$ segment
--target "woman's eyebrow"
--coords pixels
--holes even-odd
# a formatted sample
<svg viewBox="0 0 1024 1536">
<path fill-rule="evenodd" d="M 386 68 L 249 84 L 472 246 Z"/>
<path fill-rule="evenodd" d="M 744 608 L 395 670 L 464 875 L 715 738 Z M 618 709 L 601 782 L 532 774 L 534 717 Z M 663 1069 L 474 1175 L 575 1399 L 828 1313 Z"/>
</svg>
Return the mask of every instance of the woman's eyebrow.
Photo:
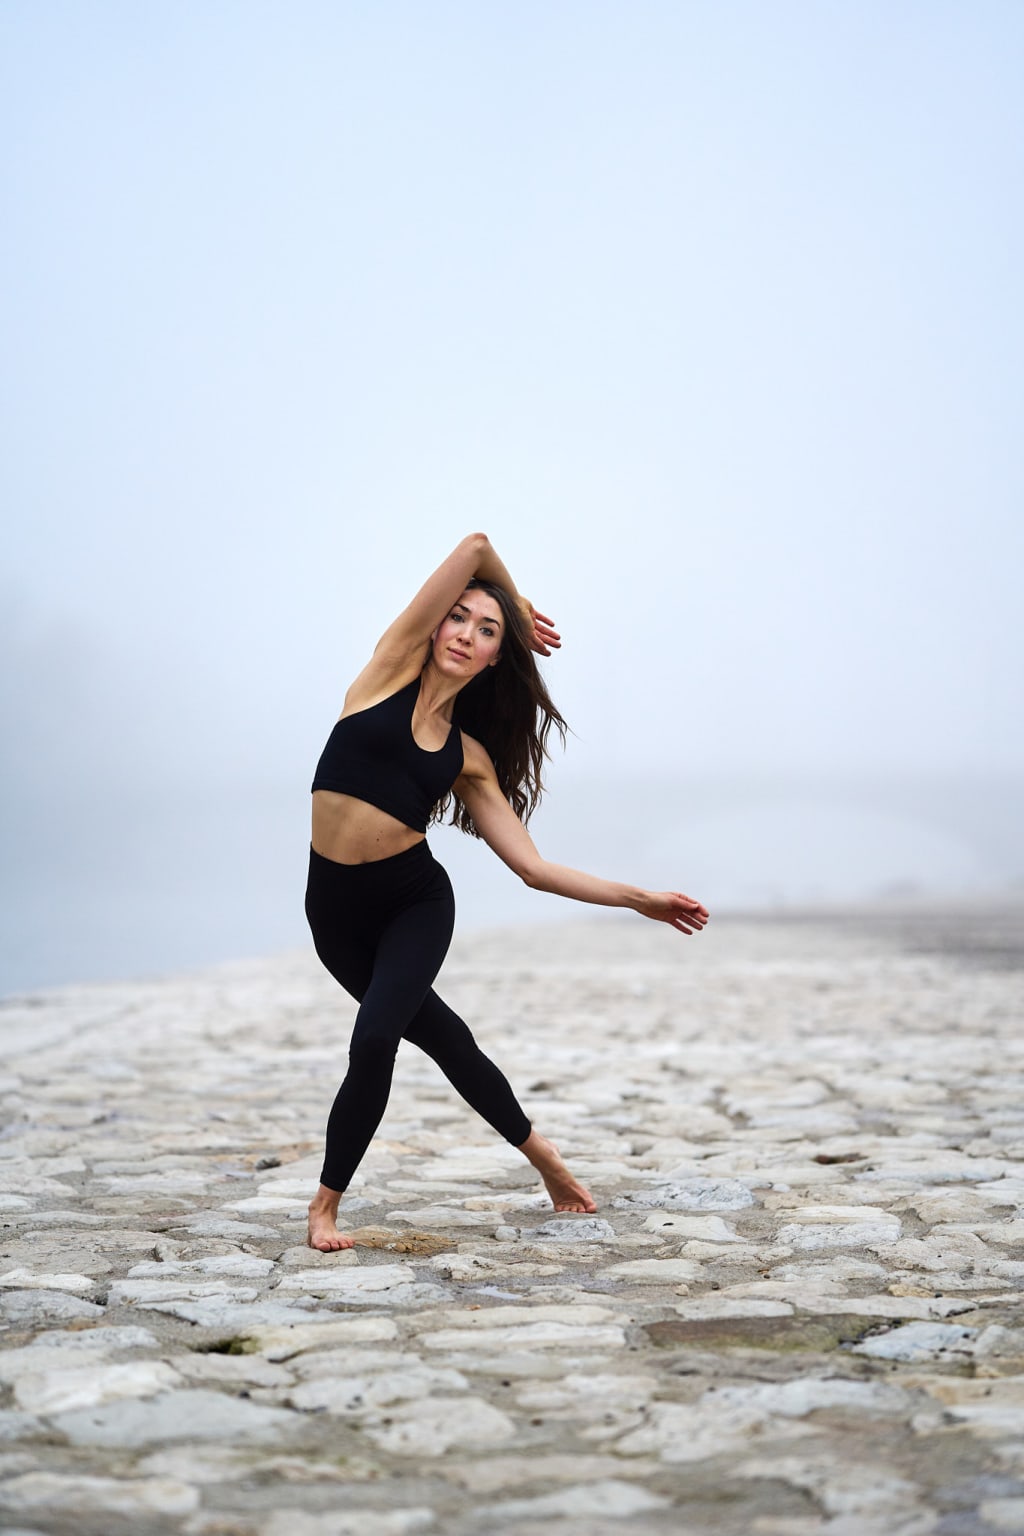
<svg viewBox="0 0 1024 1536">
<path fill-rule="evenodd" d="M 502 621 L 500 617 L 493 617 L 484 615 L 480 617 L 479 622 L 493 625 L 500 626 Z M 452 612 L 457 610 L 468 614 L 470 610 L 468 609 L 467 605 L 458 602 L 453 605 Z"/>
</svg>

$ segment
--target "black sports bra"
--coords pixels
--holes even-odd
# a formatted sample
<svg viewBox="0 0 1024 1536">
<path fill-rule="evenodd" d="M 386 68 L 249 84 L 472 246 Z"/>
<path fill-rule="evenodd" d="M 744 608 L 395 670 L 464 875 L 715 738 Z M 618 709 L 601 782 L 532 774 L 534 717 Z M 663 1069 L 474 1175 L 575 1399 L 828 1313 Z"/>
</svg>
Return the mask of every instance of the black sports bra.
<svg viewBox="0 0 1024 1536">
<path fill-rule="evenodd" d="M 434 752 L 419 747 L 412 734 L 412 719 L 422 680 L 418 677 L 401 690 L 375 705 L 337 721 L 319 759 L 311 790 L 323 789 L 347 794 L 376 806 L 418 832 L 424 832 L 435 805 L 451 789 L 463 766 L 462 734 L 453 723 L 444 746 Z"/>
</svg>

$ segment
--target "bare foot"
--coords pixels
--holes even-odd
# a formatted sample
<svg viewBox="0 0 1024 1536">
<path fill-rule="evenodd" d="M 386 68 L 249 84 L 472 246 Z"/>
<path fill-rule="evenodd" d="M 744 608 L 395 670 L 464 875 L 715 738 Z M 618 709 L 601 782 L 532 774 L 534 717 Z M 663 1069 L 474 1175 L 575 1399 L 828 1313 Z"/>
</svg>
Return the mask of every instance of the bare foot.
<svg viewBox="0 0 1024 1536">
<path fill-rule="evenodd" d="M 597 1205 L 589 1191 L 571 1175 L 556 1146 L 533 1129 L 529 1138 L 519 1148 L 541 1175 L 556 1212 L 586 1214 L 596 1211 Z"/>
<path fill-rule="evenodd" d="M 336 1223 L 341 1193 L 320 1185 L 318 1192 L 309 1206 L 307 1246 L 323 1252 L 337 1251 L 355 1246 L 354 1239 L 339 1232 Z"/>
</svg>

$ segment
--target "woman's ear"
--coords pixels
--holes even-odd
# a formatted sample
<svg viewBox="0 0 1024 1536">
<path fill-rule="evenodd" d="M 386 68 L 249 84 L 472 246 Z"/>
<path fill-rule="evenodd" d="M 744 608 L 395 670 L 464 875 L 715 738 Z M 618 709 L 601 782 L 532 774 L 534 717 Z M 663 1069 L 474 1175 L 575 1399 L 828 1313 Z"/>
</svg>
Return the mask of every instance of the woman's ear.
<svg viewBox="0 0 1024 1536">
<path fill-rule="evenodd" d="M 500 650 L 497 655 L 487 664 L 492 667 L 497 665 L 500 661 L 502 656 L 502 652 Z"/>
</svg>

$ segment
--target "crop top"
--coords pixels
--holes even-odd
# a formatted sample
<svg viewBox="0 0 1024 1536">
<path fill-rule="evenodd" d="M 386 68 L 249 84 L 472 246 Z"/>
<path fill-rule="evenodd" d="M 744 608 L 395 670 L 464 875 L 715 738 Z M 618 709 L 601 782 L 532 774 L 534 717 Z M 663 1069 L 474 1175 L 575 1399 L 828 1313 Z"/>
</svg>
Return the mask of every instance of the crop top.
<svg viewBox="0 0 1024 1536">
<path fill-rule="evenodd" d="M 311 790 L 323 789 L 350 795 L 377 807 L 416 831 L 424 832 L 434 806 L 452 787 L 463 766 L 462 736 L 454 723 L 444 745 L 435 752 L 419 747 L 412 733 L 412 719 L 421 684 L 419 676 L 402 689 L 373 706 L 338 720 L 333 729 L 318 762 Z"/>
</svg>

